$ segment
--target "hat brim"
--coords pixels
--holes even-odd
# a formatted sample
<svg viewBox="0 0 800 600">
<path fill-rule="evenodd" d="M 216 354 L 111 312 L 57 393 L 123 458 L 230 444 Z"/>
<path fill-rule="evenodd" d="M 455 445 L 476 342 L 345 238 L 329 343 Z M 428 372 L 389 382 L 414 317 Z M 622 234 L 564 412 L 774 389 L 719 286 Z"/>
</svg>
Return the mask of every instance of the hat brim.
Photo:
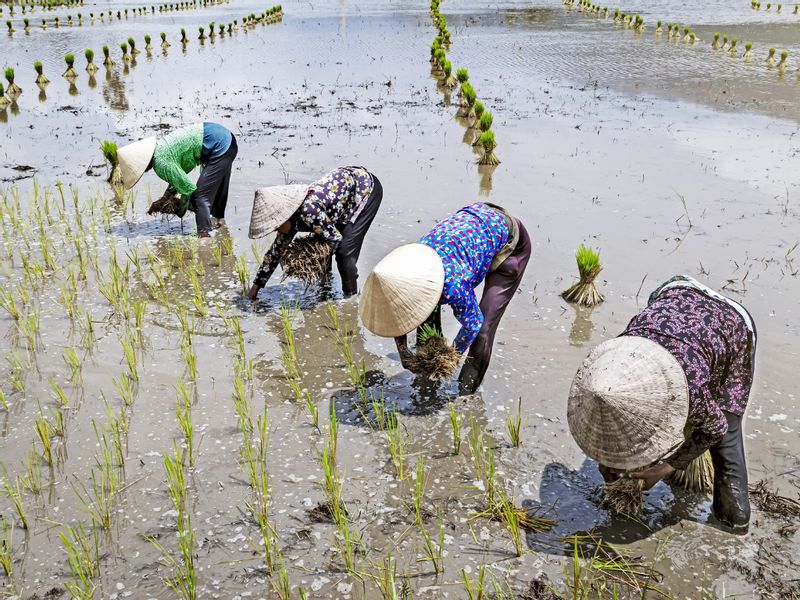
<svg viewBox="0 0 800 600">
<path fill-rule="evenodd" d="M 133 188 L 143 176 L 153 157 L 156 146 L 156 137 L 149 137 L 125 146 L 118 150 L 118 156 L 123 185 L 126 190 Z"/>
<path fill-rule="evenodd" d="M 308 194 L 308 185 L 299 184 L 258 188 L 255 192 L 248 235 L 250 239 L 257 239 L 268 235 L 274 232 L 300 208 Z"/>
<path fill-rule="evenodd" d="M 689 410 L 689 395 L 688 384 L 682 367 L 671 353 L 655 342 L 638 336 L 622 336 L 602 343 L 590 353 L 575 376 L 570 390 L 567 414 L 570 432 L 578 445 L 587 455 L 608 467 L 623 470 L 628 470 L 646 467 L 674 452 L 684 442 L 684 432 Z"/>
<path fill-rule="evenodd" d="M 374 334 L 383 337 L 396 337 L 409 333 L 425 321 L 439 303 L 444 285 L 444 269 L 441 258 L 435 250 L 425 244 L 413 243 L 396 248 L 379 262 L 369 276 L 362 292 L 359 304 L 359 315 L 366 328 Z"/>
</svg>

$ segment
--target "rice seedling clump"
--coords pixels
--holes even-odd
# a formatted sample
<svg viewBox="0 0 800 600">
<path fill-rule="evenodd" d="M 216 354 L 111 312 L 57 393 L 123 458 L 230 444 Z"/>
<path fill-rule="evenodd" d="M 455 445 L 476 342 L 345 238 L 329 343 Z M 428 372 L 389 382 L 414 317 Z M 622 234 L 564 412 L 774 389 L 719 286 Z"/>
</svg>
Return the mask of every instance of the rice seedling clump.
<svg viewBox="0 0 800 600">
<path fill-rule="evenodd" d="M 576 252 L 576 259 L 579 271 L 580 280 L 562 293 L 562 297 L 569 302 L 574 302 L 580 305 L 590 307 L 603 302 L 604 298 L 597 289 L 594 282 L 597 276 L 602 270 L 602 266 L 599 259 L 599 254 L 592 249 L 582 244 L 581 244 Z"/>
<path fill-rule="evenodd" d="M 447 380 L 454 374 L 460 360 L 460 355 L 452 345 L 448 344 L 441 332 L 432 326 L 424 325 L 417 336 L 417 346 L 415 354 L 412 360 L 412 371 L 426 376 L 434 380 Z"/>
<path fill-rule="evenodd" d="M 328 272 L 332 251 L 331 245 L 316 235 L 297 237 L 289 246 L 281 257 L 280 264 L 284 274 L 284 279 L 289 277 L 301 280 L 308 286 L 319 282 L 324 279 Z"/>
</svg>

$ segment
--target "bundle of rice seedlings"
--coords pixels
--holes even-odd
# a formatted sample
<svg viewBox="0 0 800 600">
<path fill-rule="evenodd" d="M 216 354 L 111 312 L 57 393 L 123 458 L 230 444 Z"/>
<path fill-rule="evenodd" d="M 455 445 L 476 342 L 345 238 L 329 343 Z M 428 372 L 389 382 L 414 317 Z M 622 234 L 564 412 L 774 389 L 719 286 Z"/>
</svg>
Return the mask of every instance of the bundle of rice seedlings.
<svg viewBox="0 0 800 600">
<path fill-rule="evenodd" d="M 7 91 L 6 92 L 9 98 L 13 100 L 22 93 L 22 89 L 15 83 L 15 73 L 13 68 L 7 67 L 4 72 L 5 77 L 8 83 Z"/>
<path fill-rule="evenodd" d="M 748 41 L 749 42 L 745 42 L 745 52 L 743 56 L 744 61 L 749 61 L 752 57 L 752 42 Z"/>
<path fill-rule="evenodd" d="M 497 157 L 494 152 L 496 145 L 494 134 L 490 129 L 482 133 L 479 138 L 479 143 L 483 148 L 483 153 L 478 162 L 482 165 L 487 165 L 494 166 L 499 165 L 501 161 Z M 485 115 L 489 113 L 484 113 Z"/>
<path fill-rule="evenodd" d="M 776 65 L 775 58 L 776 49 L 773 47 L 769 49 L 769 51 L 768 56 L 766 62 L 768 66 L 768 67 L 772 67 Z"/>
<path fill-rule="evenodd" d="M 104 59 L 103 64 L 107 67 L 112 67 L 115 63 L 111 57 L 109 48 L 107 45 L 103 45 L 102 48 Z"/>
<path fill-rule="evenodd" d="M 456 78 L 458 82 L 459 86 L 463 86 L 464 84 L 468 82 L 469 78 L 468 71 L 466 68 L 460 68 L 456 70 Z M 461 90 L 459 90 L 459 98 L 462 95 Z"/>
<path fill-rule="evenodd" d="M 784 50 L 785 51 L 782 51 L 780 60 L 777 66 L 782 71 L 786 69 L 787 65 L 788 51 Z"/>
<path fill-rule="evenodd" d="M 662 21 L 660 20 L 658 21 L 657 22 L 657 27 L 655 31 L 656 34 L 661 34 L 663 30 L 662 25 Z"/>
<path fill-rule="evenodd" d="M 283 278 L 291 277 L 301 280 L 308 286 L 323 280 L 327 274 L 332 251 L 331 245 L 324 240 L 314 235 L 296 237 L 284 252 L 280 260 L 280 264 L 284 273 Z"/>
<path fill-rule="evenodd" d="M 452 377 L 460 360 L 460 355 L 452 345 L 447 343 L 444 337 L 435 327 L 428 325 L 423 325 L 418 333 L 416 343 L 416 351 L 411 361 L 411 371 L 434 380 L 446 380 Z"/>
<path fill-rule="evenodd" d="M 186 32 L 184 28 L 181 28 L 181 40 L 180 40 L 183 45 L 187 44 L 189 40 L 188 39 Z"/>
<path fill-rule="evenodd" d="M 478 124 L 480 123 L 480 120 L 485 111 L 485 107 L 481 101 L 476 100 L 473 106 L 473 111 Z"/>
<path fill-rule="evenodd" d="M 643 496 L 644 480 L 640 479 L 625 478 L 621 478 L 612 482 L 603 484 L 602 489 L 603 496 L 602 505 L 618 513 L 629 514 L 637 514 L 641 512 L 643 504 Z"/>
<path fill-rule="evenodd" d="M 216 23 L 214 22 L 210 22 L 209 25 L 209 37 L 213 39 L 215 36 L 215 29 Z"/>
<path fill-rule="evenodd" d="M 43 75 L 43 66 L 41 61 L 34 61 L 34 68 L 37 74 L 36 83 L 38 85 L 46 85 L 49 83 L 49 79 Z"/>
<path fill-rule="evenodd" d="M 477 99 L 477 96 L 475 90 L 469 82 L 465 82 L 461 87 L 461 98 L 460 107 L 458 112 L 458 116 L 465 117 L 469 117 L 472 112 L 475 103 Z"/>
<path fill-rule="evenodd" d="M 199 26 L 199 33 L 198 40 L 205 40 L 207 36 L 205 34 L 205 29 L 203 26 Z"/>
<path fill-rule="evenodd" d="M 78 73 L 74 68 L 74 54 L 66 54 L 64 58 L 67 68 L 62 77 L 69 79 L 74 79 L 78 77 Z"/>
<path fill-rule="evenodd" d="M 97 70 L 97 66 L 93 63 L 94 57 L 94 51 L 91 49 L 87 49 L 84 51 L 84 55 L 87 62 L 86 70 L 90 75 L 94 74 Z"/>
<path fill-rule="evenodd" d="M 126 42 L 124 42 L 120 44 L 120 48 L 122 51 L 122 60 L 125 65 L 129 65 L 131 62 L 131 57 L 128 53 L 128 46 Z"/>
<path fill-rule="evenodd" d="M 8 34 L 10 35 L 12 34 L 17 30 L 13 29 L 13 24 L 11 20 L 7 20 L 6 23 L 8 30 Z"/>
<path fill-rule="evenodd" d="M 161 45 L 162 49 L 165 49 L 171 46 L 169 43 L 166 39 L 166 35 L 165 31 L 160 33 Z"/>
<path fill-rule="evenodd" d="M 481 135 L 486 132 L 491 130 L 491 128 L 493 121 L 493 114 L 489 111 L 483 110 L 479 116 L 477 109 L 475 112 L 477 118 L 477 122 L 478 128 L 481 132 Z M 482 145 L 480 136 L 476 141 L 474 145 Z M 476 109 L 478 103 L 476 101 Z"/>
<path fill-rule="evenodd" d="M 600 263 L 598 253 L 581 243 L 575 254 L 579 272 L 579 281 L 560 294 L 565 300 L 576 303 L 583 306 L 591 307 L 603 302 L 604 298 L 597 289 L 594 282 L 597 275 L 601 272 L 603 267 Z"/>
<path fill-rule="evenodd" d="M 669 477 L 668 482 L 671 486 L 676 486 L 697 493 L 708 495 L 712 494 L 714 479 L 714 468 L 710 452 L 706 451 L 702 455 L 691 462 L 688 466 L 686 470 L 677 470 Z"/>
<path fill-rule="evenodd" d="M 114 187 L 116 187 L 122 183 L 122 179 L 117 152 L 117 147 L 116 143 L 105 140 L 101 143 L 101 151 L 111 170 L 107 181 Z"/>
<path fill-rule="evenodd" d="M 718 49 L 720 45 L 719 42 L 720 37 L 720 33 L 716 32 L 714 35 L 712 46 L 713 49 Z"/>
<path fill-rule="evenodd" d="M 732 55 L 736 54 L 738 50 L 737 45 L 737 38 L 732 38 L 731 43 L 729 50 L 729 53 Z"/>
<path fill-rule="evenodd" d="M 0 110 L 5 110 L 11 103 L 9 99 L 5 95 L 5 91 L 1 82 L 0 84 Z"/>
<path fill-rule="evenodd" d="M 457 81 L 452 71 L 452 66 L 450 61 L 446 60 L 443 67 L 442 85 L 445 89 L 450 90 L 455 89 L 457 85 Z"/>
<path fill-rule="evenodd" d="M 26 19 L 23 19 L 24 25 L 24 30 L 27 34 L 30 30 L 30 22 L 28 18 L 24 18 Z"/>
<path fill-rule="evenodd" d="M 767 486 L 766 480 L 761 480 L 759 483 L 749 489 L 750 495 L 756 505 L 761 511 L 784 517 L 800 517 L 800 502 L 790 498 L 778 495 L 778 494 L 769 490 Z"/>
<path fill-rule="evenodd" d="M 152 52 L 151 37 L 148 33 L 144 36 L 145 46 L 145 50 L 148 54 Z"/>
<path fill-rule="evenodd" d="M 182 199 L 168 189 L 164 193 L 160 198 L 152 202 L 147 212 L 148 215 L 155 215 L 159 214 L 164 215 L 182 215 L 184 203 Z"/>
<path fill-rule="evenodd" d="M 47 28 L 47 24 L 46 19 L 42 19 L 41 22 L 41 28 L 42 30 L 46 30 Z"/>
<path fill-rule="evenodd" d="M 225 25 L 226 24 L 222 23 L 218 25 L 219 29 L 219 33 L 220 37 L 224 37 L 225 31 Z"/>
</svg>

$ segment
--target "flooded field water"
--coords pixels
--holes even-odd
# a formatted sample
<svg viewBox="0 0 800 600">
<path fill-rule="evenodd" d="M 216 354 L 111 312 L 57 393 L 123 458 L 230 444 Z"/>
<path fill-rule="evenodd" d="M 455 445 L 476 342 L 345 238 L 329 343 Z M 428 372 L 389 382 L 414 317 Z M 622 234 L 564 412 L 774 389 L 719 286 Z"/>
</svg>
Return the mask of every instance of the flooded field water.
<svg viewBox="0 0 800 600">
<path fill-rule="evenodd" d="M 22 314 L 2 313 L 3 391 L 8 408 L 0 408 L 0 455 L 10 487 L 0 505 L 13 534 L 13 574 L 2 580 L 6 597 L 82 597 L 64 586 L 75 579 L 61 535 L 83 528 L 101 566 L 82 589 L 95 598 L 171 598 L 177 595 L 163 582 L 180 567 L 177 512 L 169 495 L 163 460 L 188 444 L 175 407 L 192 417 L 194 466 L 185 470 L 185 505 L 194 533 L 197 598 L 306 597 L 380 598 L 381 561 L 396 560 L 397 597 L 468 598 L 464 582 L 484 576 L 517 597 L 544 598 L 529 582 L 546 580 L 566 598 L 573 567 L 569 535 L 591 533 L 654 566 L 656 588 L 673 598 L 796 598 L 798 523 L 755 510 L 749 535 L 735 538 L 708 523 L 710 500 L 673 492 L 662 483 L 649 493 L 639 522 L 609 514 L 593 498 L 600 474 L 569 437 L 565 414 L 571 376 L 592 346 L 619 333 L 657 285 L 678 272 L 696 276 L 748 306 L 759 328 L 758 367 L 745 423 L 749 477 L 792 499 L 799 497 L 797 366 L 800 359 L 800 174 L 797 168 L 799 15 L 752 10 L 748 2 L 620 6 L 645 18 L 647 31 L 638 33 L 559 2 L 442 2 L 454 43 L 447 54 L 455 67 L 467 67 L 478 97 L 494 113 L 499 167 L 478 167 L 470 131 L 455 117 L 457 100 L 438 89 L 427 58 L 436 30 L 425 2 L 286 1 L 282 20 L 198 43 L 197 26 L 230 21 L 270 8 L 247 1 L 89 24 L 87 14 L 136 6 L 110 2 L 45 13 L 83 15 L 84 25 L 38 28 L 41 11 L 33 13 L 28 35 L 16 13 L 13 34 L 0 37 L 2 66 L 13 66 L 23 95 L 0 115 L 4 305 L 12 295 Z M 479 199 L 502 204 L 526 224 L 534 252 L 521 288 L 502 320 L 489 373 L 478 395 L 458 399 L 454 384 L 433 385 L 402 370 L 392 341 L 374 337 L 358 325 L 356 299 L 340 300 L 337 280 L 326 290 L 273 279 L 254 306 L 242 298 L 238 271 L 254 273 L 267 242 L 246 239 L 253 190 L 261 185 L 309 181 L 344 164 L 363 164 L 380 177 L 386 194 L 359 261 L 362 278 L 391 247 L 418 239 L 437 219 Z M 204 119 L 225 124 L 239 139 L 226 225 L 209 240 L 190 239 L 194 222 L 148 218 L 145 208 L 163 185 L 149 173 L 124 205 L 113 199 L 99 147 L 104 138 L 124 143 Z M 496 464 L 496 480 L 514 503 L 555 521 L 551 532 L 527 534 L 520 558 L 503 523 L 483 517 L 485 491 L 468 438 L 483 427 Z M 330 441 L 330 412 L 337 416 L 336 462 L 353 540 L 355 568 L 345 569 L 346 545 L 325 512 L 321 457 Z M 593 310 L 575 308 L 558 296 L 575 277 L 574 249 L 582 241 L 601 249 L 604 303 Z M 143 49 L 145 33 L 153 36 L 153 53 L 142 52 L 130 68 L 100 69 L 92 82 L 84 72 L 83 49 L 109 45 L 115 58 L 128 35 Z M 269 526 L 258 527 L 251 507 L 259 502 L 242 448 L 260 449 L 265 441 Z M 296 306 L 292 321 L 300 386 L 318 409 L 318 423 L 287 382 L 282 307 Z M 406 477 L 400 479 L 372 405 L 363 398 L 380 400 L 398 412 L 394 441 L 404 441 Z M 82 503 L 103 478 L 117 478 L 103 528 Z M 709 48 L 715 31 L 754 42 L 751 62 Z M 656 20 L 689 25 L 701 40 L 693 45 L 654 33 Z M 412 500 L 418 458 L 424 458 L 425 492 L 418 526 Z M 54 426 L 51 467 L 35 429 L 41 414 Z M 522 446 L 512 447 L 505 426 L 522 398 Z M 464 416 L 461 453 L 454 455 L 448 401 Z M 769 46 L 789 50 L 789 68 L 782 72 L 764 64 Z M 80 76 L 72 87 L 61 75 L 66 52 L 74 52 Z M 32 64 L 39 59 L 52 83 L 40 94 Z M 346 356 L 365 369 L 364 384 L 354 385 Z M 264 538 L 286 569 L 264 565 Z M 423 528 L 444 552 L 428 561 Z M 17 480 L 28 530 L 11 502 Z M 664 597 L 622 586 L 623 597 Z M 444 333 L 455 335 L 457 323 L 448 315 Z M 41 491 L 25 484 L 41 472 Z M 191 38 L 185 48 L 178 41 L 182 26 Z M 170 564 L 152 540 L 177 561 Z M 161 50 L 161 30 L 172 45 Z"/>
</svg>

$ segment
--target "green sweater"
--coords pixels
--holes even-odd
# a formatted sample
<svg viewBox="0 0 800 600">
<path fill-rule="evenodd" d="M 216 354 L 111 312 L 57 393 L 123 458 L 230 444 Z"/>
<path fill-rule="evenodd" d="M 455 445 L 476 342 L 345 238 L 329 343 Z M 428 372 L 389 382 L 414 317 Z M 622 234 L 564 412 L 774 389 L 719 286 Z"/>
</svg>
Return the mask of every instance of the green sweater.
<svg viewBox="0 0 800 600">
<path fill-rule="evenodd" d="M 157 140 L 153 160 L 153 169 L 158 176 L 165 181 L 188 202 L 190 196 L 198 186 L 186 175 L 199 166 L 203 147 L 204 127 L 202 123 L 179 129 Z"/>
</svg>

